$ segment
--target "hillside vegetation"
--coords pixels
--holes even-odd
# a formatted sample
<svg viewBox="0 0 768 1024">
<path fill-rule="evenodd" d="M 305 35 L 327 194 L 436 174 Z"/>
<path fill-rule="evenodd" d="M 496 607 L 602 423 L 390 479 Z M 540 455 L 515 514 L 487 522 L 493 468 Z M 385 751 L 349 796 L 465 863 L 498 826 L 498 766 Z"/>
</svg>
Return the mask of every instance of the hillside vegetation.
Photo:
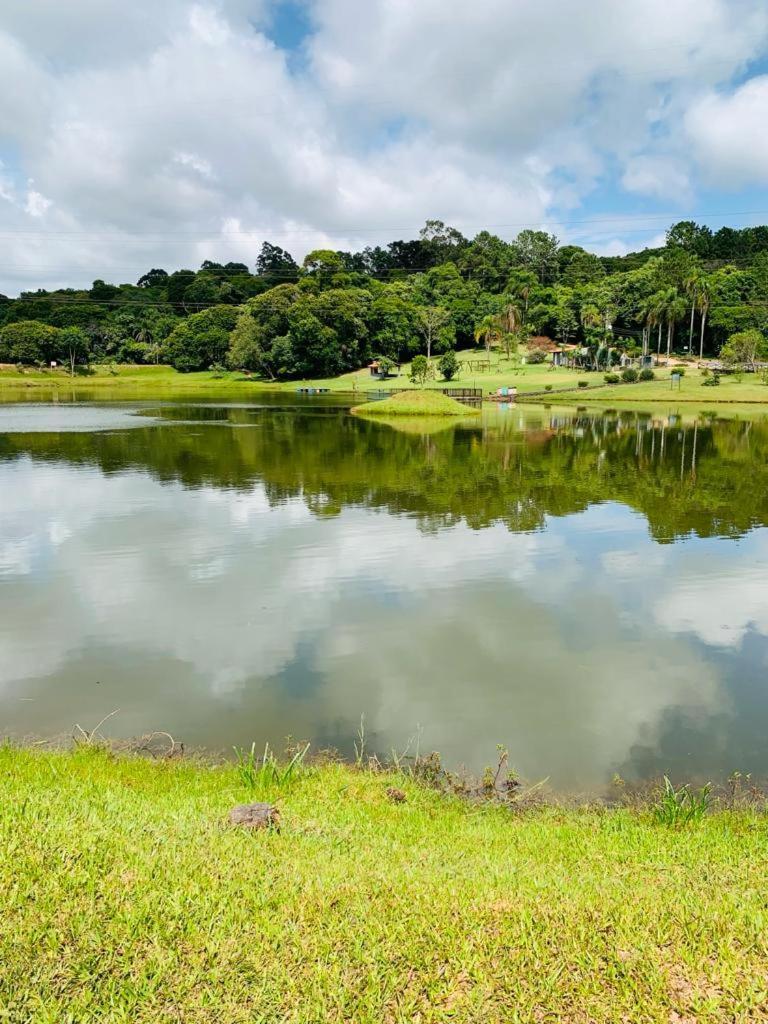
<svg viewBox="0 0 768 1024">
<path fill-rule="evenodd" d="M 542 231 L 524 230 L 509 242 L 484 230 L 471 240 L 439 221 L 428 221 L 418 238 L 355 252 L 315 250 L 300 265 L 284 250 L 265 241 L 252 270 L 245 264 L 205 261 L 198 271 L 151 269 L 134 284 L 112 284 L 96 279 L 90 288 L 28 291 L 13 299 L 0 296 L 0 363 L 35 367 L 62 363 L 73 377 L 89 363 L 167 363 L 182 372 L 244 370 L 265 381 L 335 378 L 366 366 L 374 357 L 392 368 L 417 356 L 442 357 L 435 370 L 448 380 L 458 372 L 452 353 L 475 347 L 478 362 L 497 351 L 513 364 L 531 336 L 579 346 L 578 361 L 583 371 L 604 370 L 622 354 L 644 351 L 726 357 L 747 365 L 766 358 L 768 326 L 768 227 L 711 230 L 687 221 L 671 227 L 664 247 L 620 258 L 603 258 Z"/>
</svg>

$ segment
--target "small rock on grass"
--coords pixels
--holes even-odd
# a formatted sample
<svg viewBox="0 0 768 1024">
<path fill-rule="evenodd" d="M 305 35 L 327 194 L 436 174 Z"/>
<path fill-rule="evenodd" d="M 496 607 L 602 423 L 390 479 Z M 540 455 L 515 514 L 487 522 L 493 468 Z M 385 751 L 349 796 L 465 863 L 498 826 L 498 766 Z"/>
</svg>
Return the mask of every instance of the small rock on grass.
<svg viewBox="0 0 768 1024">
<path fill-rule="evenodd" d="M 229 813 L 228 819 L 230 824 L 250 829 L 270 828 L 279 830 L 280 815 L 277 808 L 267 803 L 254 803 L 235 806 Z"/>
<path fill-rule="evenodd" d="M 392 803 L 406 803 L 407 797 L 404 791 L 395 787 L 389 787 L 386 792 L 387 796 Z"/>
</svg>

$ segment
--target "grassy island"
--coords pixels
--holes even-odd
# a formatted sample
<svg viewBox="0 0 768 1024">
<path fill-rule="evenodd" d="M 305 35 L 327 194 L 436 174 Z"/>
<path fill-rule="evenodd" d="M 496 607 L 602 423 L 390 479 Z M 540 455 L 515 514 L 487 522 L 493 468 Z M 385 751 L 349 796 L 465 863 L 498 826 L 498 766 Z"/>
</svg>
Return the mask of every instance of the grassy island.
<svg viewBox="0 0 768 1024">
<path fill-rule="evenodd" d="M 666 828 L 642 808 L 503 806 L 441 794 L 410 774 L 331 764 L 305 767 L 267 779 L 235 764 L 215 766 L 188 759 L 149 760 L 85 746 L 68 753 L 6 747 L 0 748 L 0 1010 L 5 1021 L 151 1024 L 160 1021 L 297 1024 L 576 1021 L 592 1022 L 751 1021 L 763 1020 L 767 961 L 765 877 L 768 829 L 763 814 L 749 809 L 713 812 L 688 828 Z M 280 808 L 280 831 L 246 831 L 226 824 L 231 806 L 264 799 Z"/>
<path fill-rule="evenodd" d="M 356 414 L 379 416 L 466 416 L 479 412 L 479 409 L 474 409 L 438 391 L 415 390 L 398 392 L 385 399 L 356 406 L 350 411 Z"/>
</svg>

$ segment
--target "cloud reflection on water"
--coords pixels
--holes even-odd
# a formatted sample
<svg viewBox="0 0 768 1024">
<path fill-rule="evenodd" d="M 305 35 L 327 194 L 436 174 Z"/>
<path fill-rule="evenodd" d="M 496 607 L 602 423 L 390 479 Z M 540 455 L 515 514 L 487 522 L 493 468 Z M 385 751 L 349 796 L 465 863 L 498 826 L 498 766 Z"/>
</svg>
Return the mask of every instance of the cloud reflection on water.
<svg viewBox="0 0 768 1024">
<path fill-rule="evenodd" d="M 495 742 L 506 742 L 518 767 L 531 776 L 551 775 L 559 785 L 588 786 L 604 780 L 641 737 L 646 744 L 672 709 L 696 718 L 728 711 L 730 697 L 706 644 L 730 646 L 734 657 L 749 624 L 767 633 L 768 609 L 760 584 L 765 568 L 766 533 L 760 530 L 736 547 L 724 540 L 705 543 L 724 554 L 703 578 L 686 561 L 689 544 L 660 548 L 649 537 L 642 518 L 616 503 L 548 521 L 542 533 L 513 533 L 500 524 L 476 531 L 462 524 L 426 534 L 414 518 L 351 507 L 332 519 L 314 517 L 300 497 L 270 504 L 261 485 L 242 491 L 163 484 L 140 472 L 118 473 L 106 480 L 99 470 L 25 461 L 0 464 L 0 698 L 7 731 L 58 732 L 121 707 L 113 727 L 122 734 L 164 728 L 190 742 L 217 747 L 292 734 L 320 740 L 349 740 L 362 712 L 380 747 L 401 746 L 420 724 L 424 745 L 476 766 L 493 756 Z M 304 693 L 296 680 L 313 679 Z"/>
</svg>

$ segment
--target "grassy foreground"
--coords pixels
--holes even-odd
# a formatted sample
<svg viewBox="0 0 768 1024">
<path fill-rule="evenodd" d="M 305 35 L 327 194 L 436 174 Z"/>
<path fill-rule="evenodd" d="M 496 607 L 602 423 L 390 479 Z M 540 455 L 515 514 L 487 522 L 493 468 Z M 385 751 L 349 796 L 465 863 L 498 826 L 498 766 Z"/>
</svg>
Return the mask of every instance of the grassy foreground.
<svg viewBox="0 0 768 1024">
<path fill-rule="evenodd" d="M 424 390 L 420 391 L 414 390 L 400 392 L 380 401 L 370 402 L 354 407 L 351 411 L 356 414 L 371 416 L 433 416 L 450 417 L 477 414 L 481 410 L 471 408 L 440 392 Z"/>
<path fill-rule="evenodd" d="M 287 782 L 254 793 L 236 767 L 122 757 L 89 747 L 62 754 L 6 747 L 0 749 L 0 1019 L 15 1022 L 181 1022 L 294 1022 L 298 1024 L 409 1022 L 724 1022 L 765 1020 L 768 902 L 765 891 L 768 831 L 764 817 L 749 811 L 714 814 L 695 827 L 677 831 L 657 825 L 643 811 L 541 808 L 518 812 L 441 795 L 407 776 L 335 765 L 303 768 Z M 238 802 L 268 798 L 279 805 L 281 832 L 247 832 L 225 825 L 227 810 Z M 404 791 L 406 802 L 392 802 L 386 790 L 394 784 Z"/>
</svg>

